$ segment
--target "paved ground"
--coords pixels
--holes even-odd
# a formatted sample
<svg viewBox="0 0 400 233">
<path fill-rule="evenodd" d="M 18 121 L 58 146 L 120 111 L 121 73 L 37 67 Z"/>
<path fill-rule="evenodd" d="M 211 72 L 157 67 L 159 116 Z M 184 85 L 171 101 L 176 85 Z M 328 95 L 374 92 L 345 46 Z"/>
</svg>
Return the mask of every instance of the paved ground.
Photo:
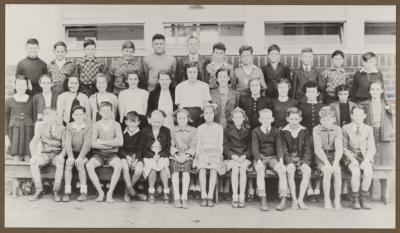
<svg viewBox="0 0 400 233">
<path fill-rule="evenodd" d="M 189 203 L 189 209 L 175 209 L 172 204 L 166 205 L 159 201 L 153 205 L 146 202 L 133 201 L 129 203 L 122 202 L 120 197 L 116 197 L 116 202 L 112 204 L 89 201 L 82 203 L 75 201 L 67 203 L 53 203 L 51 195 L 46 195 L 42 200 L 35 202 L 29 201 L 27 196 L 15 198 L 5 195 L 5 227 L 68 227 L 115 228 L 140 228 L 144 227 L 161 228 L 200 228 L 204 227 L 241 228 L 369 228 L 395 228 L 395 206 L 393 202 L 386 206 L 377 202 L 372 202 L 373 210 L 354 210 L 346 208 L 340 211 L 326 211 L 322 208 L 322 204 L 310 204 L 310 209 L 306 211 L 296 210 L 287 210 L 283 212 L 272 210 L 265 212 L 259 211 L 257 202 L 247 204 L 245 209 L 233 209 L 228 202 L 222 202 L 213 208 L 207 207 L 200 207 L 198 201 L 194 200 Z M 271 210 L 278 203 L 269 203 Z"/>
</svg>

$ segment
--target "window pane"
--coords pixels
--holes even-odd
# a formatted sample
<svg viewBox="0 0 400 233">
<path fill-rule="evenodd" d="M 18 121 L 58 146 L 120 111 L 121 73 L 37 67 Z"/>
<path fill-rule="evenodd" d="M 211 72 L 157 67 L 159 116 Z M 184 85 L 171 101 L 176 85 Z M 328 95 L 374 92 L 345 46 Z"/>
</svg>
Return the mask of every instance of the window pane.
<svg viewBox="0 0 400 233">
<path fill-rule="evenodd" d="M 396 27 L 395 23 L 365 23 L 365 43 L 368 44 L 393 44 L 394 46 L 396 39 Z"/>
<path fill-rule="evenodd" d="M 321 45 L 328 44 L 335 44 L 339 45 L 342 44 L 342 31 L 343 23 L 265 23 L 265 38 L 267 44 L 275 43 L 286 44 L 317 44 Z"/>
<path fill-rule="evenodd" d="M 122 42 L 126 40 L 130 40 L 134 42 L 137 47 L 144 47 L 144 25 L 92 25 L 90 26 L 66 26 L 66 40 L 70 47 L 75 48 L 79 48 L 82 46 L 82 42 L 86 39 L 94 39 L 99 47 L 103 46 L 107 48 L 119 48 Z"/>
</svg>

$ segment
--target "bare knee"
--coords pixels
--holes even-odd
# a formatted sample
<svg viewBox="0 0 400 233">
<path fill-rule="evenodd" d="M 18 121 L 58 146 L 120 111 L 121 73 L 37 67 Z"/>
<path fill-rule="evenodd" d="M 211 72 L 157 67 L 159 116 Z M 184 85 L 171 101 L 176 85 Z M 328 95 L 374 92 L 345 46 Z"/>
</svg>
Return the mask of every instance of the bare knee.
<svg viewBox="0 0 400 233">
<path fill-rule="evenodd" d="M 286 171 L 289 175 L 293 176 L 296 170 L 296 168 L 293 163 L 291 163 L 287 165 Z"/>
</svg>

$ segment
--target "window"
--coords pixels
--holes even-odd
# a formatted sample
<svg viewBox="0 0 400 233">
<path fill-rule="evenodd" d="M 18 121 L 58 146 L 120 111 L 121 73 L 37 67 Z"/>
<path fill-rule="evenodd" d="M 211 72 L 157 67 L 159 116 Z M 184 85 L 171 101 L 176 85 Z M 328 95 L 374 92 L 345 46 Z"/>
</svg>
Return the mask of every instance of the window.
<svg viewBox="0 0 400 233">
<path fill-rule="evenodd" d="M 83 41 L 86 39 L 92 39 L 96 41 L 97 47 L 104 49 L 120 49 L 123 41 L 129 40 L 133 42 L 136 48 L 144 48 L 144 25 L 84 25 L 80 26 L 65 26 L 67 46 L 72 49 L 83 49 Z"/>
<path fill-rule="evenodd" d="M 323 22 L 319 23 L 265 23 L 265 40 L 268 45 L 273 43 L 291 45 L 339 45 L 343 44 L 343 23 L 328 23 Z"/>
<path fill-rule="evenodd" d="M 365 34 L 365 42 L 367 45 L 382 44 L 392 44 L 394 45 L 396 41 L 396 24 L 394 23 L 377 23 L 367 22 L 366 21 L 364 30 Z"/>
<path fill-rule="evenodd" d="M 188 37 L 192 35 L 199 37 L 201 44 L 213 44 L 217 42 L 221 42 L 225 43 L 227 47 L 230 46 L 239 46 L 244 43 L 244 23 L 178 23 L 167 23 L 169 24 L 164 24 L 164 28 L 166 37 L 166 43 L 174 45 L 181 46 L 185 44 Z"/>
</svg>

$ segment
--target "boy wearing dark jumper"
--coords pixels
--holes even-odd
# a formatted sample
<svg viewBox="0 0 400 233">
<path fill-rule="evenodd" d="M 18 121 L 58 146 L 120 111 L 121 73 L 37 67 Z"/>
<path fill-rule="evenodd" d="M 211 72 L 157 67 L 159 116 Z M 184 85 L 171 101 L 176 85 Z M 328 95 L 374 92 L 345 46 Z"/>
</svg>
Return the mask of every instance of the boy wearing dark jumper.
<svg viewBox="0 0 400 233">
<path fill-rule="evenodd" d="M 283 148 L 280 133 L 278 129 L 270 126 L 274 119 L 271 110 L 267 109 L 262 109 L 259 113 L 259 121 L 262 125 L 252 130 L 252 153 L 254 160 L 253 164 L 257 174 L 257 190 L 261 200 L 261 211 L 267 211 L 268 209 L 265 188 L 265 174 L 266 168 L 272 169 L 279 175 L 279 192 L 281 199 L 281 203 L 275 208 L 278 210 L 282 210 L 286 209 L 287 189 L 286 169 L 283 163 Z"/>
<path fill-rule="evenodd" d="M 39 45 L 38 39 L 33 38 L 29 38 L 26 43 L 26 47 L 27 57 L 22 60 L 18 62 L 15 77 L 22 76 L 28 79 L 30 83 L 28 88 L 31 89 L 31 96 L 41 92 L 41 89 L 39 85 L 39 79 L 42 75 L 47 73 L 47 64 L 42 60 L 38 57 Z"/>
<path fill-rule="evenodd" d="M 125 182 L 126 188 L 124 199 L 125 202 L 129 202 L 131 197 L 137 196 L 140 200 L 146 200 L 146 196 L 142 194 L 137 194 L 133 187 L 139 180 L 143 172 L 143 168 L 142 149 L 143 145 L 142 140 L 142 133 L 139 128 L 140 122 L 140 116 L 134 111 L 130 111 L 132 112 L 128 112 L 124 118 L 124 122 L 126 127 L 123 133 L 123 146 L 119 148 L 118 154 L 121 159 L 122 167 L 122 174 Z M 130 174 L 130 170 L 135 171 L 131 178 Z"/>
</svg>

